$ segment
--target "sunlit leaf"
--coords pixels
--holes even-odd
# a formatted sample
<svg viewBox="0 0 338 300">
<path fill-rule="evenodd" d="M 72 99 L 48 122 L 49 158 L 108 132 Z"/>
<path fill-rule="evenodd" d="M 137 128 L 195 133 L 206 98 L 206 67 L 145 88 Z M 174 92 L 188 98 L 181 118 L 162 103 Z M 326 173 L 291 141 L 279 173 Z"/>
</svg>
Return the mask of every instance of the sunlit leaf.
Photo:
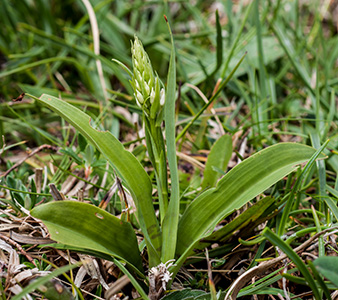
<svg viewBox="0 0 338 300">
<path fill-rule="evenodd" d="M 88 249 L 115 256 L 128 262 L 140 270 L 142 270 L 142 263 L 138 247 L 137 239 L 131 224 L 123 221 L 103 210 L 90 204 L 74 201 L 57 201 L 38 206 L 31 211 L 31 215 L 43 221 L 49 231 L 51 238 L 67 245 Z"/>
<path fill-rule="evenodd" d="M 178 254 L 182 254 L 187 248 L 196 241 L 207 235 L 209 231 L 213 229 L 217 223 L 236 209 L 238 209 L 250 200 L 261 193 L 288 174 L 295 170 L 296 166 L 309 160 L 316 150 L 310 147 L 304 145 L 292 143 L 282 143 L 269 147 L 253 155 L 239 164 L 225 175 L 218 183 L 216 187 L 208 190 L 197 197 L 187 209 L 180 220 L 178 231 L 178 239 L 177 250 Z"/>
<path fill-rule="evenodd" d="M 214 169 L 220 168 L 220 170 L 225 171 L 232 154 L 232 137 L 228 135 L 224 135 L 218 139 L 212 147 L 208 156 L 204 172 L 204 178 L 202 184 L 202 189 L 209 187 L 214 187 L 219 177 L 222 175 Z"/>
<path fill-rule="evenodd" d="M 95 129 L 90 125 L 90 117 L 81 110 L 59 99 L 49 95 L 43 95 L 39 98 L 29 95 L 31 97 L 55 111 L 68 122 L 72 125 L 101 152 L 106 157 L 122 180 L 127 186 L 131 193 L 136 204 L 138 220 L 143 233 L 147 242 L 148 250 L 150 254 L 151 265 L 157 265 L 160 261 L 159 254 L 161 247 L 161 236 L 158 222 L 156 218 L 152 200 L 152 187 L 150 179 L 146 172 L 140 163 L 129 151 L 125 150 L 122 144 L 108 131 L 103 132 Z"/>
</svg>

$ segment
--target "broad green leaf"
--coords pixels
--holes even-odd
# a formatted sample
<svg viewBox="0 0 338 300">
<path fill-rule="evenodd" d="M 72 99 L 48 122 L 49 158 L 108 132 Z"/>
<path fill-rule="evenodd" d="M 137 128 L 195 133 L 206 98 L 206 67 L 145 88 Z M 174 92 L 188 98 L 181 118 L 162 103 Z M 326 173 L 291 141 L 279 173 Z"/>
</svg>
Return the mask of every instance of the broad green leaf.
<svg viewBox="0 0 338 300">
<path fill-rule="evenodd" d="M 232 154 L 232 139 L 230 135 L 224 135 L 218 139 L 214 144 L 211 149 L 206 164 L 204 172 L 204 178 L 202 184 L 202 189 L 216 186 L 217 179 L 222 175 L 213 168 L 218 168 L 225 171 Z"/>
<path fill-rule="evenodd" d="M 338 257 L 330 256 L 322 256 L 324 257 L 320 257 L 313 262 L 314 265 L 319 273 L 320 273 L 329 280 L 338 288 Z"/>
<path fill-rule="evenodd" d="M 195 242 L 208 234 L 208 231 L 212 230 L 218 222 L 231 213 L 233 210 L 238 209 L 250 200 L 261 193 L 288 174 L 295 170 L 296 166 L 309 160 L 316 150 L 310 147 L 304 145 L 292 143 L 282 143 L 269 147 L 253 155 L 239 164 L 226 174 L 218 183 L 216 187 L 208 190 L 196 198 L 184 213 L 179 223 L 178 234 L 177 253 L 181 254 Z"/>
<path fill-rule="evenodd" d="M 52 239 L 68 245 L 96 251 L 117 257 L 126 261 L 139 270 L 142 270 L 142 262 L 138 248 L 136 236 L 130 223 L 125 222 L 105 211 L 95 206 L 85 203 L 74 201 L 56 201 L 35 207 L 31 212 L 32 216 L 43 221 L 48 229 Z"/>
<path fill-rule="evenodd" d="M 208 236 L 202 239 L 198 245 L 193 248 L 198 249 L 203 249 L 209 245 L 213 243 L 220 242 L 224 242 L 236 231 L 240 230 L 245 227 L 252 226 L 257 219 L 261 218 L 263 214 L 265 214 L 268 209 L 270 211 L 277 208 L 275 204 L 274 206 L 275 199 L 271 197 L 265 197 L 255 204 L 246 210 L 241 214 L 229 223 L 224 226 L 220 229 Z"/>
<path fill-rule="evenodd" d="M 39 98 L 29 95 L 37 101 L 45 105 L 57 113 L 73 126 L 99 150 L 108 160 L 131 192 L 137 208 L 137 215 L 140 226 L 147 242 L 148 250 L 150 253 L 150 266 L 156 265 L 160 262 L 159 255 L 161 247 L 161 235 L 158 222 L 156 218 L 152 200 L 152 187 L 150 179 L 146 172 L 140 163 L 129 151 L 125 150 L 122 144 L 108 131 L 102 132 L 91 127 L 90 122 L 90 117 L 79 109 L 55 97 L 47 95 L 43 95 Z"/>
</svg>

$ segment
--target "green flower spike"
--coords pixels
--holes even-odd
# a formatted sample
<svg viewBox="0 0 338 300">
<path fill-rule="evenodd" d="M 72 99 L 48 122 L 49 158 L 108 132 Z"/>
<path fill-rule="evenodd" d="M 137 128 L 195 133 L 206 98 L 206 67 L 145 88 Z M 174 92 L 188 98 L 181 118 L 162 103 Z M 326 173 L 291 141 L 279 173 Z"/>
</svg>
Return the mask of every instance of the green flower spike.
<svg viewBox="0 0 338 300">
<path fill-rule="evenodd" d="M 168 206 L 168 192 L 167 167 L 165 143 L 162 131 L 162 123 L 164 112 L 163 107 L 165 103 L 165 89 L 161 85 L 159 77 L 153 70 L 149 57 L 145 51 L 140 40 L 135 36 L 134 40 L 131 44 L 133 71 L 131 83 L 134 91 L 134 96 L 138 105 L 142 108 L 143 114 L 143 119 L 145 131 L 145 136 L 149 158 L 154 168 L 157 184 L 161 223 L 162 223 Z"/>
<path fill-rule="evenodd" d="M 131 81 L 134 91 L 134 95 L 137 103 L 143 110 L 146 116 L 154 120 L 158 117 L 162 110 L 162 108 L 165 102 L 165 92 L 164 88 L 160 88 L 160 81 L 157 74 L 155 75 L 149 58 L 143 47 L 141 41 L 135 35 L 134 43 L 131 43 L 132 54 L 133 72 L 133 76 Z"/>
</svg>

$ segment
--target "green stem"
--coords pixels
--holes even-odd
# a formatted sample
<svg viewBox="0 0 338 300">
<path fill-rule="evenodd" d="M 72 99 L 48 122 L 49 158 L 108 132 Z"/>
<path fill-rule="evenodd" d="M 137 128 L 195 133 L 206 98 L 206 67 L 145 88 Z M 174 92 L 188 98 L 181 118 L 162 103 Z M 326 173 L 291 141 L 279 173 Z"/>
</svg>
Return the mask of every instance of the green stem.
<svg viewBox="0 0 338 300">
<path fill-rule="evenodd" d="M 168 205 L 168 193 L 167 172 L 167 168 L 165 147 L 164 140 L 161 128 L 162 127 L 156 126 L 156 120 L 149 119 L 145 118 L 145 123 L 147 135 L 146 136 L 146 141 L 150 160 L 154 168 L 157 186 L 159 200 L 159 204 L 161 224 L 162 224 Z"/>
</svg>

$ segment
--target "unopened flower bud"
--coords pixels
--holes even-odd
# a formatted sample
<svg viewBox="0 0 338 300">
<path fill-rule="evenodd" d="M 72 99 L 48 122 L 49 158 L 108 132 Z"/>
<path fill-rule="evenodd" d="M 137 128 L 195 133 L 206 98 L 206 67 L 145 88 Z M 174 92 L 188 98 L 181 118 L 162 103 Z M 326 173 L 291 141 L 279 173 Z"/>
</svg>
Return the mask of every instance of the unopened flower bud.
<svg viewBox="0 0 338 300">
<path fill-rule="evenodd" d="M 163 87 L 160 92 L 160 105 L 163 106 L 165 102 L 165 91 Z"/>
<path fill-rule="evenodd" d="M 154 102 L 155 96 L 155 92 L 153 88 L 150 94 L 150 103 L 153 104 Z"/>
<path fill-rule="evenodd" d="M 139 91 L 141 90 L 141 88 L 137 80 L 135 80 L 136 89 Z"/>
<path fill-rule="evenodd" d="M 145 80 L 144 84 L 145 90 L 148 95 L 150 94 L 150 90 L 149 86 Z"/>
<path fill-rule="evenodd" d="M 143 104 L 144 100 L 144 99 L 141 93 L 137 90 L 136 91 L 136 97 L 137 101 L 141 104 Z"/>
</svg>

